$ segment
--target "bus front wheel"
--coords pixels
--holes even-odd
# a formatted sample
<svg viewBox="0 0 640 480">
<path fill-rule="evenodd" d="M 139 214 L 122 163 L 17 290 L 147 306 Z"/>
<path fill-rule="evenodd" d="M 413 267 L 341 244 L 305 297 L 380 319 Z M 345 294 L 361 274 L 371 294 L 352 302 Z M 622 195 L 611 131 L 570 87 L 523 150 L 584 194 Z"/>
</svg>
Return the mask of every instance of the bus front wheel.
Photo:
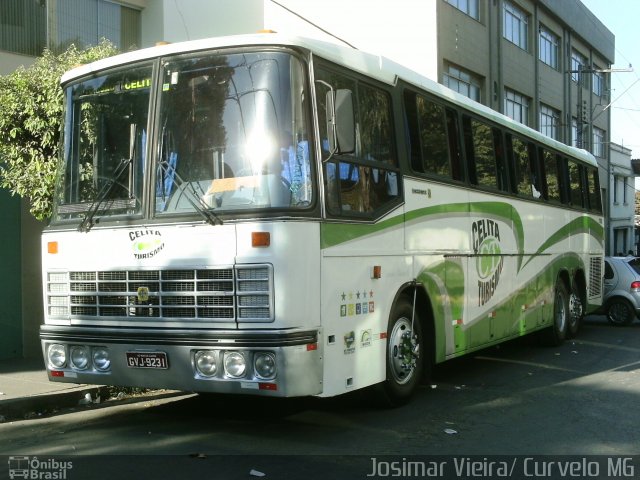
<svg viewBox="0 0 640 480">
<path fill-rule="evenodd" d="M 426 352 L 423 352 L 424 342 L 421 320 L 417 312 L 414 313 L 412 304 L 408 298 L 401 297 L 390 315 L 387 332 L 386 365 L 386 381 L 381 385 L 386 402 L 391 406 L 398 406 L 406 403 L 415 391 L 421 380 L 423 373 Z"/>
</svg>

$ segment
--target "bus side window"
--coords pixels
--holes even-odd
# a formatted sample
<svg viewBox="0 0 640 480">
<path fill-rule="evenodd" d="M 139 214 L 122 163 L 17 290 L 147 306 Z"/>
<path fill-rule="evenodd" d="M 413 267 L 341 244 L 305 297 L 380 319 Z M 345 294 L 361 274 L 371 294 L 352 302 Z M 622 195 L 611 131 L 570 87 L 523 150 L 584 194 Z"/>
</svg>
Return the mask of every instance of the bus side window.
<svg viewBox="0 0 640 480">
<path fill-rule="evenodd" d="M 422 155 L 420 143 L 419 129 L 417 107 L 417 95 L 413 92 L 406 90 L 404 93 L 404 102 L 408 133 L 408 137 L 410 149 L 410 161 L 412 170 L 416 172 L 424 173 L 424 168 L 422 160 Z"/>
<path fill-rule="evenodd" d="M 422 152 L 422 158 L 424 165 L 424 171 L 428 173 L 451 178 L 451 173 L 449 153 L 449 145 L 447 137 L 447 128 L 445 115 L 445 111 L 443 107 L 427 100 L 423 97 L 417 96 L 417 106 Z"/>
<path fill-rule="evenodd" d="M 495 137 L 493 130 L 490 126 L 465 116 L 464 121 L 464 136 L 471 183 L 483 187 L 487 187 L 495 189 L 499 188 L 497 168 Z"/>
<path fill-rule="evenodd" d="M 569 186 L 570 202 L 572 206 L 577 207 L 584 207 L 583 196 L 581 168 L 577 163 L 572 161 L 568 161 Z"/>
<path fill-rule="evenodd" d="M 587 170 L 588 193 L 589 205 L 590 210 L 598 213 L 602 213 L 602 208 L 600 191 L 598 170 L 594 168 L 589 167 Z"/>
<path fill-rule="evenodd" d="M 558 162 L 555 154 L 547 150 L 542 150 L 542 154 L 544 170 L 544 174 L 546 182 L 546 190 L 545 198 L 548 200 L 559 203 L 561 202 L 561 187 L 559 179 Z"/>
<path fill-rule="evenodd" d="M 499 190 L 509 192 L 510 190 L 509 186 L 507 166 L 504 147 L 503 136 L 501 130 L 493 128 L 494 145 L 496 168 L 496 178 Z"/>
<path fill-rule="evenodd" d="M 354 113 L 356 125 L 356 152 L 347 154 L 337 153 L 325 164 L 326 198 L 328 210 L 332 215 L 343 215 L 360 217 L 372 215 L 386 206 L 391 206 L 400 197 L 399 171 L 395 147 L 391 97 L 385 90 L 341 74 L 318 68 L 316 72 L 316 79 L 323 81 L 317 84 L 316 92 L 318 104 L 322 106 L 328 90 L 326 84 L 330 84 L 334 89 L 338 86 L 347 86 L 354 94 Z M 319 108 L 319 121 L 321 125 L 326 124 L 325 109 Z M 323 155 L 327 160 L 331 153 L 323 148 Z"/>
<path fill-rule="evenodd" d="M 510 151 L 513 157 L 513 165 L 515 180 L 515 185 L 516 193 L 529 197 L 533 196 L 533 188 L 531 176 L 529 150 L 527 144 L 518 138 L 516 137 L 511 137 L 511 147 Z"/>
<path fill-rule="evenodd" d="M 456 114 L 455 110 L 437 104 L 422 96 L 410 91 L 405 91 L 404 97 L 406 117 L 407 117 L 411 164 L 413 171 L 430 174 L 457 180 L 464 180 L 460 157 L 459 138 Z"/>
<path fill-rule="evenodd" d="M 457 114 L 455 110 L 451 109 L 447 109 L 446 114 L 449 148 L 452 172 L 452 179 L 460 181 L 464 181 L 464 170 L 462 162 L 461 137 Z"/>
</svg>

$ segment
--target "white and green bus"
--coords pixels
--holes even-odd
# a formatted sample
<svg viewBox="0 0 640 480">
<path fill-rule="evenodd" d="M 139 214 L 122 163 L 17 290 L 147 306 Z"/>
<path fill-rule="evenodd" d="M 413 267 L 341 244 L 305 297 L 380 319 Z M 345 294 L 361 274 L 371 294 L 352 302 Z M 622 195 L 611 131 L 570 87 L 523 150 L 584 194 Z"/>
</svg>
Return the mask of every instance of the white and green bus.
<svg viewBox="0 0 640 480">
<path fill-rule="evenodd" d="M 435 364 L 536 331 L 554 345 L 577 333 L 582 317 L 602 303 L 603 217 L 595 157 L 553 140 L 386 59 L 333 44 L 275 34 L 257 34 L 164 45 L 127 53 L 73 69 L 62 78 L 65 104 L 63 143 L 53 216 L 42 240 L 45 317 L 40 334 L 48 374 L 51 381 L 279 396 L 333 396 L 374 385 L 393 403 L 405 402 Z"/>
</svg>

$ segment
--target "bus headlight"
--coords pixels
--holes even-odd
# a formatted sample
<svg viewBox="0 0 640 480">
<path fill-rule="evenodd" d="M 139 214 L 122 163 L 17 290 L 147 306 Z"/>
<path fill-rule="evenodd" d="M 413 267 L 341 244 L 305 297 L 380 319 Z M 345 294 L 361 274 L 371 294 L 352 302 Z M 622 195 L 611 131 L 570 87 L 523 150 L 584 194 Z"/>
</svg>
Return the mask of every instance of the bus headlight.
<svg viewBox="0 0 640 480">
<path fill-rule="evenodd" d="M 240 378 L 244 376 L 246 371 L 246 363 L 245 358 L 243 354 L 239 352 L 224 352 L 224 365 L 225 371 L 227 375 L 233 378 Z"/>
<path fill-rule="evenodd" d="M 89 363 L 90 357 L 90 351 L 88 347 L 84 346 L 72 346 L 70 349 L 70 358 L 71 366 L 77 369 L 82 370 L 86 369 Z"/>
<path fill-rule="evenodd" d="M 110 368 L 110 358 L 109 354 L 108 349 L 100 347 L 93 350 L 93 363 L 95 368 L 100 371 L 108 371 Z"/>
<path fill-rule="evenodd" d="M 199 374 L 206 377 L 210 377 L 214 376 L 217 372 L 217 352 L 208 350 L 206 351 L 197 351 L 195 354 L 195 366 L 198 373 Z"/>
<path fill-rule="evenodd" d="M 50 364 L 56 368 L 62 368 L 66 366 L 66 349 L 64 345 L 58 344 L 53 344 L 48 347 L 47 354 L 48 360 Z"/>
<path fill-rule="evenodd" d="M 254 370 L 257 376 L 263 379 L 274 379 L 276 372 L 276 362 L 274 353 L 264 352 L 257 352 L 254 357 Z"/>
</svg>

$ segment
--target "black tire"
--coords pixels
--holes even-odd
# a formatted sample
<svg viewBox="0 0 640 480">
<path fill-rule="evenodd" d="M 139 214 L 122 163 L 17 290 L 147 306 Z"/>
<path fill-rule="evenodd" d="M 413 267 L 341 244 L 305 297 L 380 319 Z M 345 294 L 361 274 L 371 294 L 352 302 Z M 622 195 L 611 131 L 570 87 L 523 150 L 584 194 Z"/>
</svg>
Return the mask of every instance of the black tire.
<svg viewBox="0 0 640 480">
<path fill-rule="evenodd" d="M 632 323 L 636 316 L 636 313 L 631 303 L 627 300 L 621 297 L 614 297 L 607 304 L 606 311 L 606 315 L 609 322 L 614 325 L 622 326 L 626 326 Z"/>
<path fill-rule="evenodd" d="M 414 393 L 424 376 L 425 356 L 424 348 L 425 344 L 421 320 L 417 311 L 413 320 L 413 332 L 411 331 L 413 310 L 412 302 L 406 297 L 401 297 L 390 315 L 387 332 L 386 365 L 386 380 L 380 385 L 383 396 L 383 400 L 386 405 L 394 407 L 406 404 Z"/>
<path fill-rule="evenodd" d="M 580 290 L 580 288 L 574 281 L 569 298 L 569 319 L 567 329 L 567 338 L 573 338 L 577 336 L 585 314 L 584 296 Z"/>
<path fill-rule="evenodd" d="M 543 343 L 548 346 L 558 346 L 563 343 L 567 336 L 569 323 L 569 295 L 563 281 L 557 280 L 554 292 L 553 317 L 553 322 L 551 326 L 542 331 L 542 336 Z"/>
</svg>

